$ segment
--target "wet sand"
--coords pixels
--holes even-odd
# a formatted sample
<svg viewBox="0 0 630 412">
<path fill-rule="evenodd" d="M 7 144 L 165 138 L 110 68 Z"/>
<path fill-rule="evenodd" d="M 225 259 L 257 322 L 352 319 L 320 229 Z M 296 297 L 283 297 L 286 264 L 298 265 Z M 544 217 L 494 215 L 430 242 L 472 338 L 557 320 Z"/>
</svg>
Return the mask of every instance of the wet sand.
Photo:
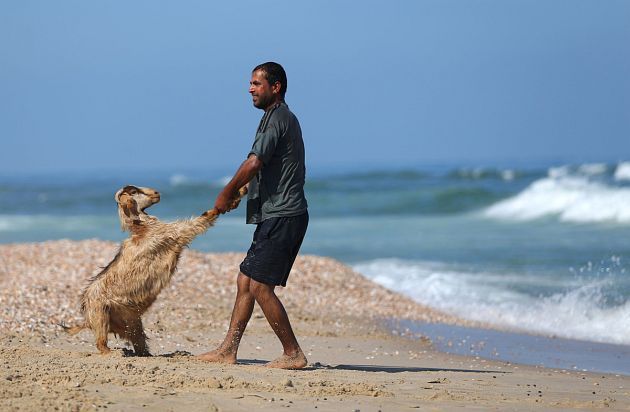
<svg viewBox="0 0 630 412">
<path fill-rule="evenodd" d="M 431 340 L 434 347 L 443 352 L 484 358 L 551 368 L 619 374 L 630 376 L 630 345 L 624 345 L 577 340 L 548 336 L 528 334 L 523 332 L 496 330 L 485 328 L 475 328 L 437 323 L 426 323 L 406 320 L 391 322 L 392 329 L 407 330 L 411 333 L 419 333 Z"/>
<path fill-rule="evenodd" d="M 264 364 L 280 355 L 281 348 L 258 306 L 243 338 L 238 365 L 207 364 L 193 357 L 217 346 L 226 331 L 235 291 L 235 277 L 242 254 L 208 254 L 186 250 L 172 283 L 161 294 L 144 319 L 153 358 L 129 357 L 130 350 L 122 341 L 110 338 L 111 355 L 104 356 L 97 353 L 90 330 L 73 337 L 65 334 L 57 323 L 75 324 L 80 318 L 76 301 L 85 281 L 113 258 L 118 245 L 95 240 L 78 241 L 58 241 L 0 246 L 0 410 L 190 410 L 330 410 L 448 410 L 464 408 L 503 410 L 597 409 L 630 410 L 630 376 L 527 366 L 435 351 L 431 342 L 416 333 L 393 335 L 381 320 L 391 318 L 467 326 L 465 322 L 431 310 L 368 281 L 337 261 L 315 256 L 299 256 L 286 289 L 278 289 L 309 363 L 305 370 L 289 371 L 264 368 Z"/>
</svg>

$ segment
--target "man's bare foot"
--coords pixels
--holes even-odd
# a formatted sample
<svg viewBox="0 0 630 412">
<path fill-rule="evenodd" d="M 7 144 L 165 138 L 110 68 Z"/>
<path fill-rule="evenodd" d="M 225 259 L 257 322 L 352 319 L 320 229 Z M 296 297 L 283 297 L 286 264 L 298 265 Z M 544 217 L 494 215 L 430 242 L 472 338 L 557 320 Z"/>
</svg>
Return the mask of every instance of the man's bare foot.
<svg viewBox="0 0 630 412">
<path fill-rule="evenodd" d="M 237 363 L 236 355 L 228 352 L 223 351 L 219 349 L 216 349 L 196 356 L 197 359 L 202 360 L 208 362 L 218 363 L 235 364 Z"/>
<path fill-rule="evenodd" d="M 266 364 L 265 366 L 270 368 L 289 369 L 300 369 L 304 368 L 307 364 L 307 359 L 304 354 L 300 349 L 296 354 L 291 356 L 284 354 L 280 357 Z"/>
</svg>

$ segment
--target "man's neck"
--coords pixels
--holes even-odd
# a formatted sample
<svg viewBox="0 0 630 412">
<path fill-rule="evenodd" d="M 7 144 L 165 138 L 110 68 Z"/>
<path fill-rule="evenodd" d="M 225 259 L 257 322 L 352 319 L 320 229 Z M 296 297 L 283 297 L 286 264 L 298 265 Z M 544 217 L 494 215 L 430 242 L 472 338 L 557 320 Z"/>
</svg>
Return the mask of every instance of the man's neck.
<svg viewBox="0 0 630 412">
<path fill-rule="evenodd" d="M 264 109 L 265 112 L 267 112 L 278 105 L 284 103 L 284 101 L 283 99 L 279 99 L 274 102 L 275 103 L 270 104 L 267 108 Z"/>
</svg>

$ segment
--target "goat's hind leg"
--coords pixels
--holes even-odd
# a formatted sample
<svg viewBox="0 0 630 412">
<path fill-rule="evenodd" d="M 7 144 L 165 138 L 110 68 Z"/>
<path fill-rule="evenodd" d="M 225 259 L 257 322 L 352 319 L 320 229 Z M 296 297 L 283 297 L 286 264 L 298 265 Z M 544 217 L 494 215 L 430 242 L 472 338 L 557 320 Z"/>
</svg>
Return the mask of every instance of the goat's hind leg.
<svg viewBox="0 0 630 412">
<path fill-rule="evenodd" d="M 103 354 L 109 354 L 111 351 L 107 344 L 108 340 L 108 334 L 110 330 L 110 315 L 109 308 L 105 307 L 101 307 L 95 311 L 92 315 L 92 321 L 91 321 L 96 340 L 96 346 L 99 351 Z"/>
<path fill-rule="evenodd" d="M 147 338 L 143 328 L 142 322 L 140 317 L 129 320 L 127 327 L 127 338 L 133 345 L 136 356 L 151 356 L 146 342 Z"/>
</svg>

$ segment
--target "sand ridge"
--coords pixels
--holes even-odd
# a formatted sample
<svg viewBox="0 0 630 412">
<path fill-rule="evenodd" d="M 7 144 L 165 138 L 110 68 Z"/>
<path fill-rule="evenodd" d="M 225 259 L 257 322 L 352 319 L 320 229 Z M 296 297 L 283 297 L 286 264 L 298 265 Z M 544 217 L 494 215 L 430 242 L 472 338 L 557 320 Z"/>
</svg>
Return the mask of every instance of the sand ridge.
<svg viewBox="0 0 630 412">
<path fill-rule="evenodd" d="M 88 278 L 99 272 L 116 254 L 117 244 L 95 240 L 76 242 L 61 240 L 38 243 L 6 245 L 0 247 L 0 287 L 0 303 L 5 309 L 0 321 L 0 330 L 21 331 L 51 331 L 59 322 L 74 323 L 79 321 L 78 296 Z M 278 287 L 277 292 L 287 307 L 299 310 L 298 316 L 307 319 L 336 318 L 340 316 L 353 316 L 373 319 L 390 317 L 455 323 L 457 319 L 431 310 L 371 282 L 335 260 L 316 256 L 299 256 L 291 275 L 288 291 Z M 174 310 L 176 315 L 188 320 L 208 312 L 231 310 L 234 281 L 243 253 L 208 254 L 185 250 L 170 287 L 162 292 L 156 304 Z"/>
</svg>

